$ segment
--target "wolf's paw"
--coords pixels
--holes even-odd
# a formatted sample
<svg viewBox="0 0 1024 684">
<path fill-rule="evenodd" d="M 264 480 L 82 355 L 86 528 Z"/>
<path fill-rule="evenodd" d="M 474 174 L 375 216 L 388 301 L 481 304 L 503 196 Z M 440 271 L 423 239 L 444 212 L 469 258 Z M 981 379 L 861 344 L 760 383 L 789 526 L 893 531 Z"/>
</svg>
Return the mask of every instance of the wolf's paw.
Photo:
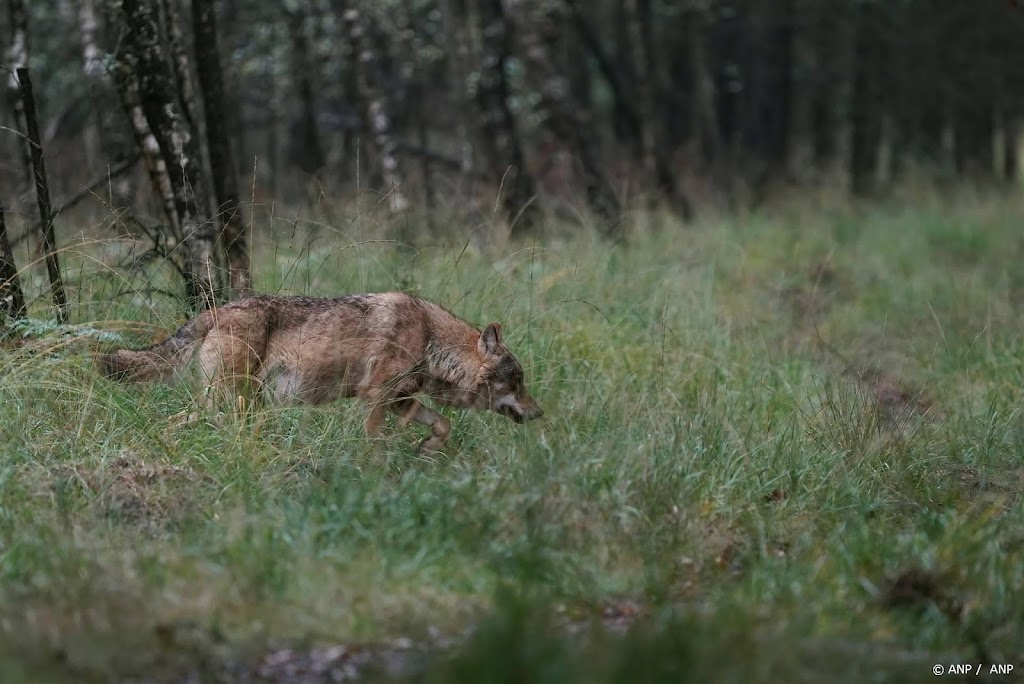
<svg viewBox="0 0 1024 684">
<path fill-rule="evenodd" d="M 417 456 L 432 459 L 438 456 L 451 456 L 451 449 L 446 442 L 439 439 L 435 436 L 430 436 L 423 440 L 419 445 L 417 449 Z"/>
<path fill-rule="evenodd" d="M 189 411 L 184 411 L 170 417 L 168 421 L 169 426 L 173 427 L 195 423 L 199 420 L 200 416 L 197 411 L 187 412 Z"/>
</svg>

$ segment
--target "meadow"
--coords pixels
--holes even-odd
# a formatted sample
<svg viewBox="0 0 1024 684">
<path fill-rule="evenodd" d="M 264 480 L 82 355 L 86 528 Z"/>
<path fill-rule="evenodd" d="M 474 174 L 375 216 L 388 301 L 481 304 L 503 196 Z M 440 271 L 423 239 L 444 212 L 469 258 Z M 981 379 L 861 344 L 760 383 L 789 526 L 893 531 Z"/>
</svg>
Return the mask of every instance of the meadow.
<svg viewBox="0 0 1024 684">
<path fill-rule="evenodd" d="M 0 359 L 0 676 L 3 682 L 343 681 L 508 682 L 840 682 L 933 680 L 934 663 L 1013 663 L 1024 672 L 1024 306 L 1024 199 L 965 193 L 857 206 L 804 202 L 683 225 L 655 212 L 634 214 L 624 245 L 565 230 L 528 244 L 507 244 L 482 224 L 471 239 L 439 236 L 405 245 L 379 220 L 335 209 L 303 222 L 252 206 L 254 279 L 262 292 L 324 295 L 402 289 L 435 300 L 478 325 L 499 321 L 546 416 L 522 427 L 493 414 L 453 414 L 452 454 L 417 456 L 418 431 L 392 429 L 373 444 L 362 438 L 363 407 L 348 400 L 321 408 L 266 408 L 245 416 L 180 424 L 203 389 L 191 378 L 166 385 L 121 386 L 97 376 L 90 357 L 98 348 L 148 344 L 186 320 L 168 267 L 124 265 L 131 240 L 111 238 L 104 219 L 60 224 L 74 324 L 65 329 L 49 324 L 43 282 L 29 280 L 33 319 L 6 328 Z"/>
</svg>

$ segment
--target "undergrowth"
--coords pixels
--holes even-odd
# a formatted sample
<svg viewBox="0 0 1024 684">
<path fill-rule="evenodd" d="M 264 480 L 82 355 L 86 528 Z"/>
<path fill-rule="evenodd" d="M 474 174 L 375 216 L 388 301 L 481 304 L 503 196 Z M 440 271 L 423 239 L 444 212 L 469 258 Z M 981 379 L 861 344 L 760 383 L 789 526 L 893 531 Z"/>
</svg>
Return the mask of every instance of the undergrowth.
<svg viewBox="0 0 1024 684">
<path fill-rule="evenodd" d="M 453 456 L 418 458 L 415 430 L 393 430 L 379 443 L 362 439 L 362 407 L 348 401 L 317 409 L 267 408 L 243 418 L 182 423 L 202 389 L 189 379 L 167 385 L 117 386 L 97 376 L 90 355 L 117 343 L 146 344 L 185 321 L 168 271 L 118 268 L 131 243 L 99 240 L 64 243 L 74 325 L 51 326 L 44 301 L 36 299 L 30 322 L 6 327 L 0 366 L 0 668 L 4 681 L 108 681 L 195 671 L 225 673 L 274 647 L 456 640 L 421 673 L 428 681 L 904 681 L 930 678 L 933 662 L 1024 662 L 1024 513 L 1021 506 L 1024 372 L 1021 202 L 991 199 L 825 213 L 784 210 L 686 226 L 637 229 L 623 247 L 584 237 L 520 245 L 428 241 L 417 247 L 369 239 L 387 226 L 319 223 L 300 234 L 256 217 L 254 275 L 259 291 L 326 295 L 400 288 L 440 302 L 477 325 L 499 320 L 546 416 L 522 427 L 493 414 L 453 414 Z"/>
</svg>

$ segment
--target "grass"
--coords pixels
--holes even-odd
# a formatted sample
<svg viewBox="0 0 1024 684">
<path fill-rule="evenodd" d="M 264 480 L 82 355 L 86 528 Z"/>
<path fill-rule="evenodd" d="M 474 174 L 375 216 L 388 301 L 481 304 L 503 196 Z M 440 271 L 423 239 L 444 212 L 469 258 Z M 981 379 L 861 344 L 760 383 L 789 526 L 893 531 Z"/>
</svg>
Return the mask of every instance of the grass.
<svg viewBox="0 0 1024 684">
<path fill-rule="evenodd" d="M 454 415 L 453 457 L 430 459 L 415 456 L 416 431 L 393 431 L 378 445 L 361 439 L 362 408 L 349 401 L 321 409 L 268 409 L 244 419 L 176 426 L 172 417 L 192 407 L 201 388 L 187 381 L 164 386 L 116 386 L 97 377 L 88 354 L 106 343 L 86 333 L 21 329 L 0 356 L 0 676 L 8 681 L 171 681 L 197 671 L 208 681 L 227 680 L 277 647 L 303 652 L 330 644 L 458 641 L 418 671 L 420 681 L 915 681 L 931 678 L 932 663 L 1024 663 L 1024 417 L 1022 201 L 1003 198 L 964 198 L 816 213 L 795 206 L 687 227 L 638 228 L 628 245 L 615 247 L 584 237 L 516 247 L 437 240 L 422 248 L 368 241 L 382 229 L 366 221 L 295 231 L 256 216 L 255 275 L 261 291 L 324 294 L 403 288 L 441 302 L 476 324 L 499 320 L 547 416 L 523 428 L 492 414 Z M 112 268 L 124 244 L 64 239 L 75 320 L 140 344 L 181 323 L 184 314 L 158 289 L 176 287 L 162 270 L 128 272 Z"/>
</svg>

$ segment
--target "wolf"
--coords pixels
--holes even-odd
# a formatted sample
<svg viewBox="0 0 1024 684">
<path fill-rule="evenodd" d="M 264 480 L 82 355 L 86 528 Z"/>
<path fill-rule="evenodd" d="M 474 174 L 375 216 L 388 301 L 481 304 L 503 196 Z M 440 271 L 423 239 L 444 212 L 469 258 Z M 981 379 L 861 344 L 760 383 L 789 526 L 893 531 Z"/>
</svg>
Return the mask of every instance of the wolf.
<svg viewBox="0 0 1024 684">
<path fill-rule="evenodd" d="M 389 411 L 398 415 L 400 427 L 414 422 L 428 427 L 431 433 L 419 445 L 420 452 L 443 451 L 451 430 L 450 420 L 415 397 L 418 393 L 443 406 L 494 411 L 521 424 L 542 417 L 543 411 L 527 390 L 521 365 L 503 342 L 500 323 L 491 323 L 481 331 L 439 305 L 405 293 L 387 292 L 328 298 L 262 295 L 239 300 L 199 313 L 165 341 L 141 350 L 121 349 L 97 356 L 98 369 L 107 377 L 121 381 L 166 380 L 198 353 L 200 370 L 209 386 L 208 402 L 218 394 L 233 404 L 241 396 L 259 403 L 270 394 L 276 403 L 324 404 L 339 398 L 358 397 L 370 407 L 364 425 L 367 437 L 377 435 Z"/>
</svg>

